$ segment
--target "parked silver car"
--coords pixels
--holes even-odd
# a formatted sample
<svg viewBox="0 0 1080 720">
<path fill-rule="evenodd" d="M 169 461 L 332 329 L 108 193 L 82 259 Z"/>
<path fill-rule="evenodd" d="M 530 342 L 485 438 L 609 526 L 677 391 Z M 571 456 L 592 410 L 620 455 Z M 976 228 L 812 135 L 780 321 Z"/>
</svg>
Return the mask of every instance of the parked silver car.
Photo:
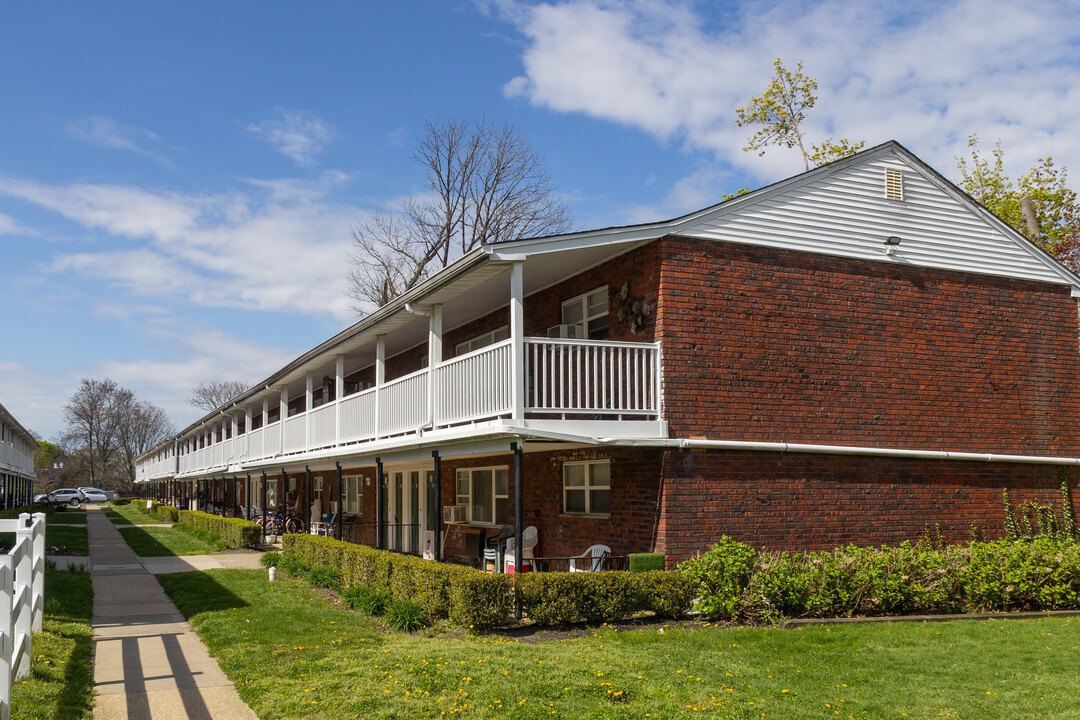
<svg viewBox="0 0 1080 720">
<path fill-rule="evenodd" d="M 47 501 L 52 504 L 78 506 L 84 501 L 85 497 L 83 493 L 78 489 L 74 488 L 63 488 L 52 491 L 48 495 Z"/>
<path fill-rule="evenodd" d="M 81 487 L 77 489 L 83 493 L 85 503 L 86 502 L 101 503 L 106 502 L 109 498 L 106 491 L 97 488 L 89 487 Z"/>
</svg>

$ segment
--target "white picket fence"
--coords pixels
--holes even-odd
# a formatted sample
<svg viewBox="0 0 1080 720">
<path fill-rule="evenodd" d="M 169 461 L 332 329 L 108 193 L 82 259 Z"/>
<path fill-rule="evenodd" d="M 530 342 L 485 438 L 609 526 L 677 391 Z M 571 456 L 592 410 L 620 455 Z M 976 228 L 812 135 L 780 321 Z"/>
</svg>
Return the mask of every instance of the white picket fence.
<svg viewBox="0 0 1080 720">
<path fill-rule="evenodd" d="M 16 681 L 30 674 L 32 653 L 32 633 L 42 631 L 44 606 L 45 536 L 45 515 L 22 513 L 17 520 L 0 520 L 0 533 L 16 533 L 15 545 L 8 554 L 0 555 L 0 720 L 11 720 L 11 690 Z"/>
</svg>

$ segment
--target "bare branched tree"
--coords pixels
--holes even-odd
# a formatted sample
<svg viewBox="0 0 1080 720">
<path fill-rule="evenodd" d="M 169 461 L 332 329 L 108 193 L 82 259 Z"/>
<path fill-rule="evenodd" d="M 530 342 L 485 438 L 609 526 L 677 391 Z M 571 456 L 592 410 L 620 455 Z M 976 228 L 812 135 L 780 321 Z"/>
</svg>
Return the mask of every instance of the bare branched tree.
<svg viewBox="0 0 1080 720">
<path fill-rule="evenodd" d="M 139 456 L 153 448 L 157 443 L 175 433 L 176 429 L 163 409 L 148 402 L 138 402 L 132 396 L 130 402 L 117 408 L 121 415 L 121 421 L 117 426 L 117 439 L 122 459 L 121 469 L 123 474 L 121 478 L 132 485 L 135 481 L 135 461 Z"/>
<path fill-rule="evenodd" d="M 138 401 L 133 392 L 108 379 L 102 380 L 83 379 L 78 390 L 64 407 L 65 431 L 60 439 L 65 456 L 72 460 L 73 475 L 79 482 L 96 487 L 130 492 L 135 476 L 135 459 L 175 431 L 164 410 L 146 402 Z"/>
<path fill-rule="evenodd" d="M 397 209 L 374 209 L 355 229 L 349 292 L 358 313 L 383 305 L 481 244 L 567 232 L 572 222 L 571 213 L 558 196 L 540 154 L 530 144 L 522 132 L 512 125 L 491 126 L 482 119 L 474 122 L 458 121 L 427 122 L 424 135 L 418 139 L 412 159 L 425 169 L 428 195 L 403 201 Z"/>
<path fill-rule="evenodd" d="M 209 412 L 219 407 L 249 389 L 249 385 L 239 381 L 219 381 L 204 383 L 192 389 L 191 396 L 186 402 L 199 409 Z"/>
</svg>

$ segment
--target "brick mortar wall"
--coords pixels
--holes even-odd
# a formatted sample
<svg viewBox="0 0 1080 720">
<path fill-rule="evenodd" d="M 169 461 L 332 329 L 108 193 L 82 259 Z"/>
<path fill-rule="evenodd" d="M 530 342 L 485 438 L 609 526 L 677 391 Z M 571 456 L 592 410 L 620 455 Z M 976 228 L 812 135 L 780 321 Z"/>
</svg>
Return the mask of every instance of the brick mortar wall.
<svg viewBox="0 0 1080 720">
<path fill-rule="evenodd" d="M 663 351 L 665 419 L 669 421 L 672 436 L 917 448 L 1033 455 L 1079 455 L 1080 369 L 1077 334 L 1077 305 L 1063 286 L 709 241 L 669 237 L 659 242 L 660 276 L 657 328 Z"/>
<path fill-rule="evenodd" d="M 926 460 L 767 452 L 695 452 L 668 451 L 663 459 L 664 494 L 658 529 L 658 550 L 667 552 L 672 563 L 706 549 L 725 534 L 754 546 L 778 550 L 826 550 L 851 543 L 862 545 L 893 544 L 921 539 L 926 528 L 938 522 L 947 541 L 962 542 L 970 539 L 971 523 L 977 524 L 986 540 L 1004 536 L 1003 488 L 1008 488 L 1014 509 L 1029 500 L 1053 505 L 1060 519 L 1061 503 L 1059 466 Z M 1074 495 L 1080 470 L 1070 466 L 1068 478 Z"/>
</svg>

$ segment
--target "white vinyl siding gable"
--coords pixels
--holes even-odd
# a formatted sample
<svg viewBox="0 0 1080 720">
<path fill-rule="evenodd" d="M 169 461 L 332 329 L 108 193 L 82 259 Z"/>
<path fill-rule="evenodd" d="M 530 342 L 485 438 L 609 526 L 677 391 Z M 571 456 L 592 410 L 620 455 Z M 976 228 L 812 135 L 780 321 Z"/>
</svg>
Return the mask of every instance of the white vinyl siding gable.
<svg viewBox="0 0 1080 720">
<path fill-rule="evenodd" d="M 679 235 L 869 260 L 1043 281 L 1064 285 L 1064 277 L 1017 238 L 1008 236 L 993 223 L 938 185 L 898 153 L 890 152 L 776 190 L 763 192 L 755 201 L 726 209 L 722 207 L 678 231 Z M 902 171 L 902 200 L 889 199 L 884 189 L 887 169 Z M 902 238 L 894 256 L 884 254 L 884 240 L 891 235 Z"/>
</svg>

